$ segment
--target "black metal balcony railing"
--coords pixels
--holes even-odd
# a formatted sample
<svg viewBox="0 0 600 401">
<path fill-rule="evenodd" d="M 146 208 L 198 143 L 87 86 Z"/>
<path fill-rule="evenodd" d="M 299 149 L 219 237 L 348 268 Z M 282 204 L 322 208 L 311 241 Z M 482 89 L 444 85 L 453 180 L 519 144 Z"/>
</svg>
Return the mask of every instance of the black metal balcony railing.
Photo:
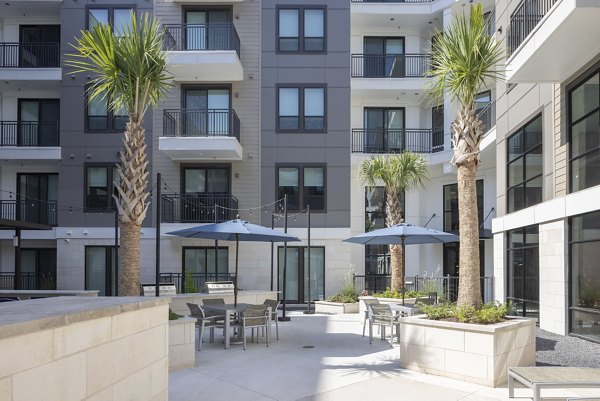
<svg viewBox="0 0 600 401">
<path fill-rule="evenodd" d="M 217 214 L 216 222 L 219 222 L 233 219 L 237 216 L 238 202 L 237 198 L 231 195 L 205 195 L 183 194 L 166 194 L 162 196 L 161 209 L 162 222 L 167 223 L 211 223 L 215 222 L 215 209 Z"/>
<path fill-rule="evenodd" d="M 0 68 L 56 68 L 60 67 L 60 47 L 59 43 L 6 43 L 4 42 L 0 44 Z"/>
<path fill-rule="evenodd" d="M 558 0 L 523 0 L 514 10 L 510 17 L 510 22 L 507 31 L 507 44 L 509 56 L 516 50 L 525 39 L 529 35 L 557 1 Z"/>
<path fill-rule="evenodd" d="M 431 69 L 431 56 L 424 54 L 399 54 L 395 55 L 387 54 L 352 54 L 351 69 L 352 78 L 418 78 L 423 77 Z"/>
<path fill-rule="evenodd" d="M 163 135 L 167 137 L 187 137 L 210 136 L 234 137 L 240 140 L 240 122 L 239 118 L 234 110 L 198 110 L 182 109 L 180 110 L 164 110 L 163 117 Z"/>
<path fill-rule="evenodd" d="M 438 292 L 438 299 L 442 297 L 452 302 L 456 301 L 458 294 L 459 277 L 455 276 L 418 276 L 408 277 L 405 277 L 405 285 L 406 291 L 418 291 L 423 293 L 434 292 Z M 371 294 L 385 291 L 390 286 L 391 276 L 382 274 L 369 274 L 365 275 L 353 275 L 353 281 L 359 293 L 366 289 Z M 480 282 L 482 298 L 485 303 L 494 302 L 494 277 L 480 277 Z"/>
<path fill-rule="evenodd" d="M 59 146 L 59 123 L 55 122 L 43 123 L 44 122 L 4 121 L 0 121 L 0 146 L 44 147 Z"/>
<path fill-rule="evenodd" d="M 429 3 L 435 0 L 351 0 L 352 3 Z"/>
<path fill-rule="evenodd" d="M 201 292 L 204 288 L 206 282 L 217 281 L 235 281 L 235 273 L 192 273 L 192 283 L 185 284 L 185 275 L 182 273 L 160 273 L 160 282 L 165 283 L 174 283 L 176 287 L 177 293 L 196 292 Z M 227 269 L 227 266 L 219 266 L 219 269 Z"/>
<path fill-rule="evenodd" d="M 0 275 L 0 290 L 11 290 L 15 289 L 26 290 L 56 290 L 56 276 L 52 274 L 25 272 L 19 274 L 17 283 L 15 283 L 16 275 L 14 272 L 2 272 Z"/>
<path fill-rule="evenodd" d="M 2 219 L 5 219 L 40 224 L 53 225 L 57 225 L 57 216 L 58 210 L 56 202 L 52 201 L 26 200 L 0 200 L 0 215 Z"/>
<path fill-rule="evenodd" d="M 165 31 L 164 46 L 165 50 L 184 51 L 223 50 L 235 50 L 240 57 L 240 39 L 234 25 L 229 23 L 212 23 L 210 24 L 174 24 L 164 25 Z"/>
<path fill-rule="evenodd" d="M 419 129 L 352 129 L 352 153 L 400 153 L 406 150 L 417 153 L 434 153 L 443 150 L 444 144 L 444 139 L 443 130 Z"/>
</svg>

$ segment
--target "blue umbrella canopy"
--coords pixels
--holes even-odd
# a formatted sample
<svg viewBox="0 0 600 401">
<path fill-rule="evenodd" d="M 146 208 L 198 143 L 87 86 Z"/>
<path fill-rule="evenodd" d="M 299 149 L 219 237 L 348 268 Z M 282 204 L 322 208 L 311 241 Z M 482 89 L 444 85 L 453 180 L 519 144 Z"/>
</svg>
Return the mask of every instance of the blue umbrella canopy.
<svg viewBox="0 0 600 401">
<path fill-rule="evenodd" d="M 369 245 L 382 245 L 403 244 L 405 245 L 416 244 L 458 242 L 460 238 L 456 235 L 424 227 L 416 226 L 409 224 L 402 223 L 393 226 L 361 234 L 344 240 L 346 242 Z"/>
<path fill-rule="evenodd" d="M 219 223 L 203 225 L 181 230 L 169 232 L 167 234 L 188 238 L 209 239 L 235 241 L 276 242 L 282 242 L 301 241 L 296 237 L 282 232 L 258 225 L 249 223 L 239 219 Z"/>
<path fill-rule="evenodd" d="M 299 238 L 282 232 L 258 225 L 249 223 L 239 219 L 219 223 L 203 225 L 181 230 L 169 232 L 167 234 L 186 238 L 209 239 L 219 240 L 236 241 L 235 274 L 234 302 L 237 306 L 237 297 L 238 289 L 237 285 L 238 269 L 239 241 L 270 242 L 284 242 L 301 241 Z"/>
</svg>

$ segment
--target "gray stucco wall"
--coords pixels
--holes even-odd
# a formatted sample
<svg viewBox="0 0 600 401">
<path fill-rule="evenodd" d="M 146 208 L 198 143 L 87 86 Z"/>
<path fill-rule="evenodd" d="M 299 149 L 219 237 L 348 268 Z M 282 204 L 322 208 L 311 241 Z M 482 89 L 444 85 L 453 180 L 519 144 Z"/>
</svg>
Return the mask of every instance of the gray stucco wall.
<svg viewBox="0 0 600 401">
<path fill-rule="evenodd" d="M 350 8 L 350 0 L 306 0 L 290 1 L 262 0 L 262 36 L 261 119 L 262 123 L 261 142 L 261 204 L 276 201 L 276 165 L 282 163 L 325 163 L 327 168 L 326 185 L 326 213 L 313 213 L 312 222 L 313 227 L 350 227 L 350 221 Z M 326 107 L 327 133 L 276 133 L 276 85 L 285 83 L 304 84 L 327 84 Z M 276 9 L 277 5 L 309 5 L 326 6 L 326 54 L 276 54 L 277 18 Z M 270 215 L 263 215 L 262 224 L 270 225 Z M 303 226 L 305 222 L 289 221 L 290 226 Z"/>
<path fill-rule="evenodd" d="M 84 87 L 87 81 L 87 74 L 70 75 L 71 68 L 66 68 L 63 64 L 63 77 L 60 94 L 61 125 L 60 140 L 62 151 L 62 158 L 59 170 L 59 204 L 73 206 L 73 211 L 59 209 L 58 222 L 60 226 L 75 227 L 101 227 L 114 225 L 114 220 L 105 213 L 85 213 L 80 209 L 84 207 L 84 163 L 118 163 L 118 152 L 122 147 L 123 133 L 84 133 L 85 108 Z M 65 55 L 71 52 L 70 45 L 86 26 L 86 6 L 98 7 L 118 5 L 122 6 L 131 5 L 136 8 L 138 14 L 143 11 L 152 12 L 153 3 L 141 0 L 136 1 L 120 2 L 101 0 L 91 1 L 87 0 L 79 1 L 68 0 L 61 4 L 61 52 L 64 60 Z M 151 111 L 149 111 L 145 120 L 146 136 L 148 156 L 152 161 L 152 126 Z M 149 215 L 144 222 L 145 227 L 150 224 Z"/>
</svg>

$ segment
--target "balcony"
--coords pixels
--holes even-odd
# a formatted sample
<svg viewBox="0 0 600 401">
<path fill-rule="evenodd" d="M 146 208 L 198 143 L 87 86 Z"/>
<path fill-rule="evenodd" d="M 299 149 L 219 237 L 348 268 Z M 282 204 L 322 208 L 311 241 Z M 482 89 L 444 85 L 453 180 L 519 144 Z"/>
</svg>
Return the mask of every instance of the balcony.
<svg viewBox="0 0 600 401">
<path fill-rule="evenodd" d="M 375 153 L 396 154 L 405 151 L 409 151 L 417 153 L 434 153 L 443 151 L 444 147 L 444 139 L 443 130 L 421 129 L 352 129 L 352 153 Z"/>
<path fill-rule="evenodd" d="M 51 122 L 45 123 L 41 122 L 7 121 L 0 121 L 0 158 L 6 160 L 60 160 L 61 156 L 59 144 L 59 122 Z"/>
<path fill-rule="evenodd" d="M 56 202 L 52 201 L 30 200 L 0 200 L 0 218 L 8 220 L 23 221 L 29 223 L 31 223 L 57 226 L 57 216 L 58 210 Z"/>
<path fill-rule="evenodd" d="M 188 194 L 164 194 L 161 199 L 161 221 L 164 223 L 215 223 L 215 209 L 217 214 L 216 221 L 218 222 L 230 220 L 236 218 L 238 206 L 238 201 L 236 197 L 228 194 L 219 195 L 215 194 L 204 195 Z"/>
<path fill-rule="evenodd" d="M 523 0 L 511 15 L 507 35 L 507 43 L 509 56 L 506 68 L 508 81 L 537 83 L 548 82 L 564 82 L 591 60 L 600 50 L 600 23 L 600 8 L 596 2 L 585 0 Z"/>
<path fill-rule="evenodd" d="M 377 1 L 373 0 L 351 0 L 351 22 L 352 30 L 356 32 L 362 31 L 366 31 L 375 27 L 382 31 L 395 31 L 400 25 L 403 29 L 414 28 L 422 30 L 430 30 L 432 26 L 430 23 L 436 18 L 441 21 L 442 11 L 456 4 L 456 0 L 391 0 L 385 1 L 381 0 Z"/>
<path fill-rule="evenodd" d="M 164 151 L 173 161 L 216 160 L 242 160 L 242 147 L 240 143 L 240 120 L 234 110 L 198 110 L 182 109 L 180 110 L 164 110 L 163 117 L 163 137 L 159 138 L 159 150 Z"/>
<path fill-rule="evenodd" d="M 26 80 L 30 81 L 49 80 L 61 80 L 60 59 L 60 48 L 59 43 L 10 43 L 2 42 L 0 45 L 0 79 L 5 80 Z"/>
<path fill-rule="evenodd" d="M 366 54 L 353 54 L 351 57 L 351 86 L 353 91 L 366 91 L 366 92 L 391 90 L 415 92 L 424 92 L 426 80 L 425 75 L 430 69 L 430 56 L 423 54 L 380 55 Z"/>
<path fill-rule="evenodd" d="M 204 81 L 243 81 L 243 69 L 240 59 L 240 39 L 233 24 L 223 23 L 221 24 L 186 24 L 164 25 L 165 31 L 164 48 L 170 52 L 169 64 L 172 66 L 171 71 L 175 77 L 175 81 L 183 82 Z"/>
</svg>

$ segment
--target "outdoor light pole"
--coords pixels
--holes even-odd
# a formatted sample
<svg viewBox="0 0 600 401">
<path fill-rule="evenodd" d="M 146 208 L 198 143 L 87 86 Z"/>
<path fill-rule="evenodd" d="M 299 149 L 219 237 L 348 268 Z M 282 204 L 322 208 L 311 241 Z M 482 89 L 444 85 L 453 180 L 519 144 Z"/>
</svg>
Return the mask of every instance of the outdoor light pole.
<svg viewBox="0 0 600 401">
<path fill-rule="evenodd" d="M 280 321 L 290 321 L 290 317 L 286 317 L 286 288 L 287 280 L 286 282 L 287 258 L 287 240 L 284 244 L 284 255 L 283 278 L 283 306 L 282 310 L 283 310 L 282 316 L 277 319 Z M 287 194 L 285 194 L 284 199 L 284 232 L 287 233 L 288 223 L 287 219 L 288 215 L 287 210 Z"/>
<path fill-rule="evenodd" d="M 160 233 L 161 211 L 161 185 L 162 181 L 161 177 L 161 173 L 157 173 L 157 178 L 156 193 L 157 197 L 156 202 L 156 242 L 155 246 L 156 252 L 156 256 L 155 287 L 155 296 L 159 298 L 160 270 Z"/>
<path fill-rule="evenodd" d="M 218 260 L 218 240 L 215 239 L 215 281 L 219 281 L 218 274 L 219 273 L 218 266 L 219 265 Z M 214 207 L 214 221 L 215 225 L 218 221 L 217 216 L 217 205 L 215 202 Z M 205 269 L 205 282 L 208 281 L 208 269 Z M 204 291 L 201 288 L 200 291 Z"/>
<path fill-rule="evenodd" d="M 307 247 L 308 259 L 308 309 L 302 313 L 307 314 L 311 314 L 315 313 L 311 309 L 311 218 L 310 205 L 307 205 L 307 226 L 308 224 L 307 233 L 307 241 L 308 249 Z"/>
<path fill-rule="evenodd" d="M 115 264 L 114 268 L 115 272 L 115 291 L 114 296 L 118 296 L 119 274 L 119 255 L 118 257 L 119 251 L 119 216 L 118 209 L 116 205 L 117 200 L 115 198 L 115 221 L 114 230 L 115 228 L 114 237 L 115 242 L 114 246 L 115 258 L 114 256 Z"/>
<path fill-rule="evenodd" d="M 270 291 L 273 291 L 274 283 L 274 277 L 273 279 L 274 273 L 274 242 L 271 241 L 271 276 L 270 287 Z M 274 229 L 275 218 L 273 213 L 271 213 L 272 221 L 271 228 Z"/>
</svg>

